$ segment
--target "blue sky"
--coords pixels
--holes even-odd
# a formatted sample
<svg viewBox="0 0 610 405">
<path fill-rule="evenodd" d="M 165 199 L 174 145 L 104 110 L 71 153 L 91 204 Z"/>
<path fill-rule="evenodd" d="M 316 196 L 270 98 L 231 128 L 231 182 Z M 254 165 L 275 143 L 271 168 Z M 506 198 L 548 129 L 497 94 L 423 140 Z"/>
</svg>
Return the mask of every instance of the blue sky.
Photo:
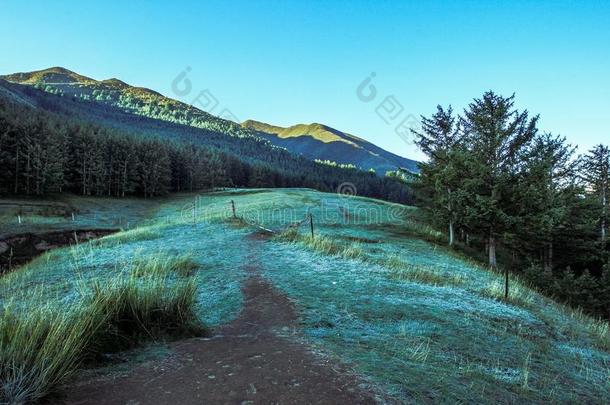
<svg viewBox="0 0 610 405">
<path fill-rule="evenodd" d="M 410 115 L 431 114 L 437 104 L 452 104 L 458 111 L 489 88 L 506 95 L 517 93 L 517 106 L 541 114 L 541 129 L 564 135 L 583 150 L 610 138 L 610 1 L 530 1 L 301 1 L 112 2 L 47 2 L 3 0 L 0 9 L 0 74 L 62 66 L 97 79 L 117 77 L 131 84 L 150 88 L 190 103 L 201 91 L 208 90 L 219 101 L 212 114 L 228 108 L 239 120 L 255 119 L 283 126 L 299 123 L 321 122 L 364 138 L 396 153 L 415 158 L 422 157 L 413 145 L 404 142 L 394 131 L 396 124 Z M 367 103 L 356 95 L 357 86 L 373 71 L 377 98 Z M 188 66 L 192 92 L 181 97 L 173 93 L 172 82 Z M 376 114 L 378 104 L 391 95 L 402 107 L 396 118 Z"/>
</svg>

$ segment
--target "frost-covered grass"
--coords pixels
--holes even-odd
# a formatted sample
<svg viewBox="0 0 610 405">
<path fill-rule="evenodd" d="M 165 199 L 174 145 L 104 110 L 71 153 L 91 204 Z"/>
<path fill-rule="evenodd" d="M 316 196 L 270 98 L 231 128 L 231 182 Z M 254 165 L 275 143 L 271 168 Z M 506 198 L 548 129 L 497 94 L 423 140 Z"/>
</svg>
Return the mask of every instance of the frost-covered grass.
<svg viewBox="0 0 610 405">
<path fill-rule="evenodd" d="M 112 234 L 92 241 L 93 244 L 102 245 L 114 245 L 145 240 L 157 239 L 162 235 L 160 231 L 154 227 L 148 226 L 144 227 L 140 227 Z"/>
<path fill-rule="evenodd" d="M 556 324 L 550 324 L 536 312 L 480 295 L 461 286 L 431 285 L 429 280 L 414 282 L 394 279 L 390 276 L 394 270 L 357 260 L 329 259 L 293 245 L 268 242 L 265 247 L 264 264 L 268 276 L 297 303 L 302 315 L 302 324 L 307 336 L 326 353 L 348 362 L 369 381 L 402 402 L 488 402 L 492 398 L 502 403 L 523 402 L 604 402 L 609 399 L 610 356 L 594 344 L 593 337 L 580 325 L 580 337 L 562 333 L 562 323 L 570 316 L 551 307 L 539 309 L 543 312 L 555 312 Z"/>
<path fill-rule="evenodd" d="M 100 354 L 126 349 L 142 341 L 165 335 L 181 336 L 202 332 L 203 328 L 195 313 L 196 284 L 191 280 L 171 283 L 159 272 L 143 277 L 132 272 L 131 276 L 118 275 L 102 284 L 96 280 L 82 285 L 80 291 L 81 299 L 66 307 L 52 303 L 23 309 L 5 305 L 0 314 L 0 403 L 31 403 L 44 397 L 70 378 L 76 371 L 83 360 L 96 358 Z"/>
<path fill-rule="evenodd" d="M 279 234 L 276 238 L 276 240 L 285 241 L 295 244 L 300 244 L 308 248 L 320 253 L 333 256 L 337 256 L 345 258 L 358 258 L 362 256 L 362 250 L 360 246 L 357 242 L 342 242 L 329 237 L 321 236 L 314 237 L 298 235 L 294 229 L 290 229 L 289 231 Z"/>
<path fill-rule="evenodd" d="M 68 195 L 63 195 L 49 200 L 31 199 L 0 199 L 0 238 L 16 234 L 32 232 L 44 232 L 79 229 L 128 229 L 136 226 L 145 219 L 153 215 L 157 207 L 165 199 L 151 200 L 146 200 L 131 198 L 122 199 L 85 197 Z"/>
<path fill-rule="evenodd" d="M 306 190 L 230 190 L 199 195 L 185 194 L 162 201 L 137 223 L 144 229 L 133 231 L 132 236 L 116 236 L 117 243 L 89 243 L 50 252 L 0 280 L 0 300 L 20 309 L 52 302 L 67 306 L 80 301 L 79 286 L 92 280 L 105 281 L 134 270 L 141 277 L 151 274 L 164 274 L 170 285 L 190 279 L 198 287 L 194 305 L 198 319 L 210 327 L 230 321 L 242 306 L 240 284 L 244 277 L 243 266 L 254 253 L 264 275 L 295 302 L 300 314 L 302 329 L 307 340 L 327 355 L 350 364 L 367 381 L 403 403 L 525 403 L 610 403 L 610 354 L 608 324 L 553 302 L 518 280 L 512 278 L 508 303 L 503 300 L 503 274 L 492 272 L 432 242 L 443 236 L 419 222 L 415 209 L 359 197 L 349 198 Z M 247 245 L 256 251 L 244 252 L 245 237 L 254 229 L 247 224 L 256 223 L 280 233 L 308 216 L 313 215 L 315 237 L 311 239 L 308 221 L 287 236 Z M 164 261 L 177 264 L 186 271 L 157 271 Z M 240 221 L 233 221 L 230 200 L 234 201 Z M 156 237 L 135 237 L 140 231 L 142 236 L 152 232 Z"/>
<path fill-rule="evenodd" d="M 299 221 L 309 212 L 313 213 L 316 237 L 311 239 L 307 222 L 298 230 L 266 242 L 259 253 L 267 277 L 295 301 L 302 317 L 302 326 L 309 340 L 328 355 L 350 363 L 364 378 L 401 402 L 534 403 L 607 403 L 610 399 L 610 360 L 607 323 L 595 320 L 555 303 L 516 279 L 512 279 L 508 303 L 503 301 L 503 277 L 428 241 L 434 241 L 438 234 L 419 223 L 412 209 L 365 199 L 344 199 L 337 196 L 306 191 L 293 192 L 277 191 L 274 197 L 261 192 L 245 201 L 236 200 L 237 205 L 255 204 L 262 212 L 255 215 L 263 226 L 279 230 Z M 351 256 L 342 253 L 353 244 L 359 253 Z M 290 215 L 276 215 L 288 206 Z"/>
<path fill-rule="evenodd" d="M 201 320 L 211 326 L 226 322 L 236 315 L 240 308 L 242 298 L 239 284 L 244 277 L 241 265 L 245 261 L 244 252 L 238 247 L 248 230 L 230 229 L 221 224 L 199 223 L 195 225 L 177 223 L 157 225 L 155 231 L 162 236 L 154 239 L 120 238 L 112 243 L 89 242 L 74 246 L 59 248 L 40 256 L 31 262 L 0 278 L 0 302 L 13 301 L 15 305 L 33 306 L 50 301 L 68 305 L 79 300 L 78 290 L 81 284 L 96 280 L 103 282 L 119 274 L 126 274 L 135 268 L 138 274 L 156 273 L 160 269 L 168 269 L 171 278 L 191 276 L 199 286 L 196 303 Z M 39 290 L 41 294 L 30 294 Z"/>
</svg>

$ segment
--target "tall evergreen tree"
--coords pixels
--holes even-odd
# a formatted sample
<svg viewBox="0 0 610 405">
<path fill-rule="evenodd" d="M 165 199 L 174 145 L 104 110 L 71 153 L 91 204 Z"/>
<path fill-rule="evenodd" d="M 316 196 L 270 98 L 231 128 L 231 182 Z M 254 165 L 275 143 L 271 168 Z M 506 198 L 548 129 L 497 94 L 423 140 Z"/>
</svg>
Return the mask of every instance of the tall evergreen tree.
<svg viewBox="0 0 610 405">
<path fill-rule="evenodd" d="M 461 136 L 458 123 L 450 105 L 446 110 L 439 105 L 435 114 L 430 117 L 421 116 L 422 131 L 411 130 L 416 137 L 416 144 L 428 158 L 427 162 L 420 164 L 421 173 L 420 190 L 429 203 L 427 208 L 431 211 L 433 217 L 441 219 L 445 223 L 448 230 L 448 242 L 451 247 L 454 243 L 455 237 L 455 224 L 458 218 L 456 197 L 459 193 L 460 175 L 456 161 Z"/>
<path fill-rule="evenodd" d="M 529 150 L 525 152 L 525 162 L 517 176 L 513 194 L 509 196 L 511 205 L 515 208 L 516 220 L 511 231 L 515 244 L 513 248 L 522 252 L 530 252 L 534 257 L 538 251 L 543 266 L 546 271 L 552 271 L 555 246 L 555 238 L 564 230 L 568 215 L 571 211 L 571 204 L 578 202 L 574 197 L 582 191 L 576 186 L 576 172 L 578 160 L 574 158 L 575 148 L 566 143 L 566 139 L 546 133 L 536 137 Z"/>
<path fill-rule="evenodd" d="M 600 206 L 599 224 L 600 240 L 605 243 L 607 234 L 608 222 L 608 200 L 610 197 L 610 149 L 606 146 L 600 144 L 595 147 L 585 156 L 583 161 L 582 176 L 592 194 L 598 197 Z"/>
<path fill-rule="evenodd" d="M 512 195 L 517 173 L 525 163 L 526 152 L 536 135 L 538 116 L 530 119 L 527 110 L 520 112 L 514 109 L 514 96 L 504 97 L 488 91 L 479 99 L 475 99 L 464 112 L 463 128 L 465 137 L 469 146 L 468 172 L 471 182 L 469 193 L 473 196 L 472 203 L 469 208 L 470 226 L 486 236 L 489 264 L 494 269 L 497 265 L 496 253 L 498 238 L 509 229 L 514 219 L 514 213 L 508 202 L 508 196 Z"/>
</svg>

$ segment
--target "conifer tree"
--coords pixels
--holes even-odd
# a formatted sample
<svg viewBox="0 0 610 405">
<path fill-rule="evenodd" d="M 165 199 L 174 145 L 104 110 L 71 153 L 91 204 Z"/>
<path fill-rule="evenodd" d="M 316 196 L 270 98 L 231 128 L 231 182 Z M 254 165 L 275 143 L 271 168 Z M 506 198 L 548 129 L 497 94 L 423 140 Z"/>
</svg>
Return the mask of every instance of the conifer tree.
<svg viewBox="0 0 610 405">
<path fill-rule="evenodd" d="M 465 116 L 462 122 L 465 138 L 468 143 L 468 175 L 471 183 L 468 192 L 471 196 L 469 225 L 487 238 L 489 265 L 494 269 L 497 265 L 496 251 L 498 240 L 509 228 L 515 215 L 507 197 L 512 194 L 517 173 L 525 162 L 525 154 L 537 132 L 537 116 L 530 119 L 527 110 L 520 112 L 514 109 L 514 96 L 504 97 L 488 91 L 479 99 L 475 99 L 464 112 Z"/>
<path fill-rule="evenodd" d="M 420 164 L 421 174 L 419 186 L 423 195 L 427 196 L 428 206 L 433 218 L 439 218 L 445 223 L 448 230 L 448 245 L 453 246 L 455 238 L 455 224 L 458 219 L 456 195 L 459 195 L 460 174 L 456 162 L 460 140 L 460 130 L 451 106 L 445 109 L 439 105 L 435 114 L 428 118 L 421 116 L 422 131 L 411 130 L 416 137 L 416 144 L 428 158 L 427 162 Z"/>
<path fill-rule="evenodd" d="M 610 149 L 606 146 L 600 144 L 593 148 L 584 158 L 582 170 L 581 174 L 587 185 L 590 192 L 598 198 L 600 206 L 599 227 L 600 240 L 605 243 L 607 234 L 608 222 L 608 200 L 610 197 Z"/>
<path fill-rule="evenodd" d="M 510 231 L 517 243 L 512 247 L 522 252 L 531 252 L 534 258 L 538 252 L 545 271 L 552 271 L 555 246 L 555 239 L 564 228 L 568 215 L 571 211 L 571 205 L 577 201 L 574 196 L 579 194 L 581 190 L 576 185 L 576 172 L 578 160 L 574 158 L 575 148 L 567 144 L 565 138 L 546 133 L 536 137 L 528 151 L 525 152 L 525 162 L 521 168 L 515 181 L 514 192 L 509 196 L 511 205 L 515 208 L 516 218 Z"/>
</svg>

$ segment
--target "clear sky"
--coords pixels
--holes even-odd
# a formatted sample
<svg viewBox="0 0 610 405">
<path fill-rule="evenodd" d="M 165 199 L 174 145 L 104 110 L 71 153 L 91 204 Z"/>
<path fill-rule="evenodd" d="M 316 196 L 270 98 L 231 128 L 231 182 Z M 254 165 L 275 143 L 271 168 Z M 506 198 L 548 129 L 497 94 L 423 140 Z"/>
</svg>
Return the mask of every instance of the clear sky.
<svg viewBox="0 0 610 405">
<path fill-rule="evenodd" d="M 284 126 L 299 123 L 321 122 L 364 138 L 403 156 L 419 158 L 420 154 L 393 132 L 396 123 L 404 117 L 432 114 L 437 104 L 452 104 L 458 111 L 489 88 L 506 95 L 517 93 L 517 106 L 541 114 L 541 129 L 564 135 L 584 150 L 596 143 L 610 142 L 610 1 L 280 1 L 115 1 L 94 2 L 1 0 L 0 7 L 0 74 L 62 66 L 97 79 L 116 77 L 134 85 L 147 87 L 190 103 L 202 90 L 209 90 L 219 102 L 213 114 L 227 107 L 239 120 L 254 119 Z M 376 98 L 366 103 L 357 96 L 356 89 L 372 71 L 376 74 L 372 82 L 378 92 Z M 172 81 L 189 66 L 192 91 L 180 97 L 172 90 Z M 377 105 L 389 95 L 400 104 L 390 116 L 376 113 Z"/>
</svg>

